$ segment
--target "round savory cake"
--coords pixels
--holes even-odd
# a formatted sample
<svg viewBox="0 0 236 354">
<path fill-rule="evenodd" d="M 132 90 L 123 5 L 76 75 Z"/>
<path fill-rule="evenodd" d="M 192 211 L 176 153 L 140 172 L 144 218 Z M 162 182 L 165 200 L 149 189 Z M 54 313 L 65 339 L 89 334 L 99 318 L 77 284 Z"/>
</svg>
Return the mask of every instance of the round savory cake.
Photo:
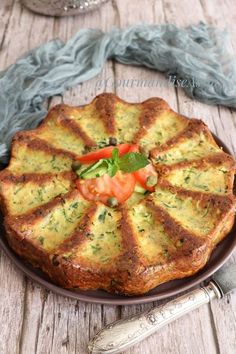
<svg viewBox="0 0 236 354">
<path fill-rule="evenodd" d="M 0 173 L 0 196 L 8 242 L 15 252 L 33 265 L 46 273 L 54 283 L 68 289 L 103 289 L 110 292 L 131 295 L 142 294 L 164 282 L 193 275 L 206 264 L 214 248 L 230 231 L 234 222 L 235 200 L 233 193 L 234 174 L 236 169 L 235 160 L 218 146 L 206 125 L 200 120 L 187 118 L 174 112 L 165 101 L 159 98 L 151 98 L 141 103 L 127 103 L 111 93 L 102 93 L 86 106 L 72 107 L 63 104 L 55 106 L 37 129 L 17 133 L 13 139 L 9 166 Z"/>
</svg>

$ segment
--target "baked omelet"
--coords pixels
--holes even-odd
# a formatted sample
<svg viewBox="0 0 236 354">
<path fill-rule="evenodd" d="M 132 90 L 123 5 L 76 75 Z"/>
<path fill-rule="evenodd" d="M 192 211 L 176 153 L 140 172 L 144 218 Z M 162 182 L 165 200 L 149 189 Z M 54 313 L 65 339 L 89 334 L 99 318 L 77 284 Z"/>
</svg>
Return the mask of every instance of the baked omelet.
<svg viewBox="0 0 236 354">
<path fill-rule="evenodd" d="M 63 104 L 55 106 L 37 129 L 17 133 L 13 139 L 9 166 L 0 173 L 0 195 L 8 241 L 14 251 L 35 266 L 46 272 L 53 282 L 65 288 L 96 289 L 103 289 L 110 292 L 131 295 L 143 294 L 162 283 L 171 280 L 191 276 L 204 267 L 214 248 L 230 231 L 234 222 L 235 206 L 235 198 L 233 194 L 233 185 L 236 166 L 234 159 L 218 146 L 206 125 L 200 120 L 187 118 L 174 112 L 165 101 L 159 98 L 151 98 L 141 103 L 127 103 L 113 94 L 103 93 L 95 98 L 90 104 L 80 107 L 71 107 Z M 118 144 L 128 143 L 138 145 L 143 153 L 149 158 L 157 173 L 158 179 L 153 191 L 148 193 L 134 192 L 124 203 L 111 207 L 99 201 L 92 201 L 83 197 L 76 186 L 77 175 L 72 168 L 75 161 L 89 151 L 95 151 L 109 145 L 112 136 Z"/>
</svg>

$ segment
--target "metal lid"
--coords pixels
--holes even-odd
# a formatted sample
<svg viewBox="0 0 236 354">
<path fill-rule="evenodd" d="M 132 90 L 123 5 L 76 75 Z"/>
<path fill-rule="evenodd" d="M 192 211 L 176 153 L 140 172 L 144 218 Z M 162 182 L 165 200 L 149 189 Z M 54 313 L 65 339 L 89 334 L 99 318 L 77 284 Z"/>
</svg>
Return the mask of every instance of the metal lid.
<svg viewBox="0 0 236 354">
<path fill-rule="evenodd" d="M 109 0 L 21 0 L 24 5 L 31 10 L 38 13 L 50 16 L 62 16 L 75 15 L 80 13 L 84 13 L 95 9 L 103 3 L 107 2 Z"/>
</svg>

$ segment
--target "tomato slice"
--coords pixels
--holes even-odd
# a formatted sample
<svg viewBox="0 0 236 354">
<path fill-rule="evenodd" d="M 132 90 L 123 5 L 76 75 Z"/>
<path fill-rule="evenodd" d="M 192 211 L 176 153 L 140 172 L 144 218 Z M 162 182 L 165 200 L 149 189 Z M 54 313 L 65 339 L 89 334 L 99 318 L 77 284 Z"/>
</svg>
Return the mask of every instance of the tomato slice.
<svg viewBox="0 0 236 354">
<path fill-rule="evenodd" d="M 110 177 L 107 173 L 102 176 L 97 178 L 87 179 L 83 180 L 79 179 L 76 182 L 77 187 L 84 198 L 88 200 L 95 201 L 99 201 L 107 204 L 108 199 L 111 197 L 115 197 L 119 203 L 123 203 L 130 197 L 134 190 L 135 184 L 135 178 L 133 174 L 129 173 L 122 173 L 119 171 L 114 177 Z"/>
<path fill-rule="evenodd" d="M 133 174 L 135 177 L 135 178 L 140 184 L 143 188 L 152 192 L 156 189 L 154 188 L 156 187 L 152 186 L 153 187 L 147 186 L 147 181 L 148 177 L 153 176 L 157 177 L 158 176 L 156 171 L 153 165 L 151 164 L 150 164 L 146 166 L 145 167 L 134 172 Z"/>
<path fill-rule="evenodd" d="M 132 144 L 131 146 L 130 144 L 129 152 L 140 152 L 139 149 L 138 145 L 134 144 Z"/>
<path fill-rule="evenodd" d="M 78 157 L 77 160 L 78 160 L 83 164 L 88 163 L 92 163 L 104 158 L 109 158 L 112 156 L 112 152 L 114 148 L 117 148 L 119 150 L 119 154 L 120 156 L 126 154 L 130 149 L 132 145 L 127 143 L 123 144 L 122 144 L 115 146 L 110 146 L 97 150 L 98 151 L 93 151 L 85 155 Z"/>
<path fill-rule="evenodd" d="M 91 201 L 99 201 L 107 205 L 109 197 L 115 197 L 120 204 L 124 202 L 133 194 L 136 182 L 138 182 L 143 188 L 152 192 L 155 188 L 147 185 L 147 181 L 148 177 L 153 176 L 157 177 L 157 172 L 151 163 L 145 167 L 133 173 L 123 173 L 119 170 L 115 176 L 111 177 L 107 174 L 105 174 L 100 177 L 85 179 L 78 179 L 76 182 L 77 187 L 84 198 Z M 129 152 L 139 152 L 139 147 L 134 144 L 122 144 L 115 146 L 111 146 L 89 153 L 78 158 L 81 164 L 93 163 L 104 158 L 110 158 L 112 155 L 113 148 L 118 148 L 119 152 L 119 155 L 123 155 Z"/>
<path fill-rule="evenodd" d="M 141 169 L 138 170 L 133 173 L 137 182 L 139 182 L 139 183 L 143 188 L 152 192 L 156 189 L 155 188 L 154 186 L 151 187 L 146 185 L 147 179 L 148 177 L 153 176 L 157 177 L 158 176 L 156 171 L 153 165 L 150 162 L 150 164 Z M 139 147 L 136 145 L 132 145 L 129 151 L 130 152 L 139 152 Z"/>
</svg>

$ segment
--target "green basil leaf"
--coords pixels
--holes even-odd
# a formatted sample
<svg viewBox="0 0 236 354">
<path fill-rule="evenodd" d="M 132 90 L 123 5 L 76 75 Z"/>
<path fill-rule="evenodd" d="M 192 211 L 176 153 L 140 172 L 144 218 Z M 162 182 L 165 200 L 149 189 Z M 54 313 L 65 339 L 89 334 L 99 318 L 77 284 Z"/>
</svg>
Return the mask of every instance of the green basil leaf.
<svg viewBox="0 0 236 354">
<path fill-rule="evenodd" d="M 116 164 L 111 161 L 112 162 L 108 162 L 108 168 L 107 172 L 110 177 L 116 176 L 115 175 L 117 172 L 119 168 L 118 164 Z"/>
<path fill-rule="evenodd" d="M 119 161 L 119 152 L 118 148 L 114 148 L 112 151 L 112 160 L 116 163 L 120 162 Z"/>
<path fill-rule="evenodd" d="M 119 158 L 119 169 L 124 172 L 131 173 L 136 171 L 146 166 L 150 163 L 148 159 L 143 155 L 139 153 L 135 152 L 131 152 L 124 155 Z"/>
<path fill-rule="evenodd" d="M 119 169 L 119 150 L 116 148 L 115 147 L 112 151 L 112 157 L 108 159 L 106 159 L 108 164 L 108 172 L 107 172 L 111 178 L 112 177 L 115 176 L 115 175 Z"/>
</svg>

